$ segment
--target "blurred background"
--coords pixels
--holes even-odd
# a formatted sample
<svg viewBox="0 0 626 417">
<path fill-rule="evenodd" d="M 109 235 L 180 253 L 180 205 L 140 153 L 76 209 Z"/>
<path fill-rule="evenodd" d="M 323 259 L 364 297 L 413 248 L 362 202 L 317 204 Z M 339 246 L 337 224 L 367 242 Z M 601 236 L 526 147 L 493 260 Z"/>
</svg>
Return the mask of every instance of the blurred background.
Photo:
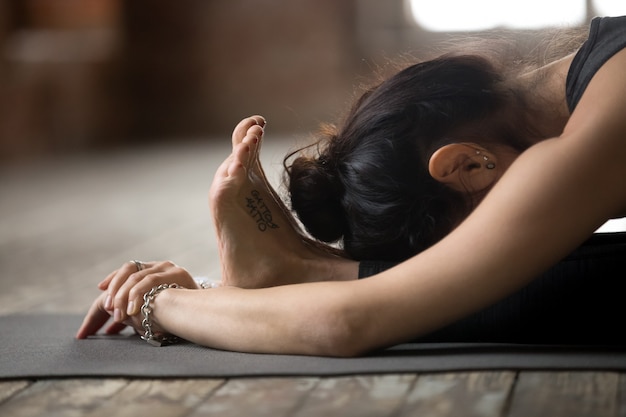
<svg viewBox="0 0 626 417">
<path fill-rule="evenodd" d="M 4 160 L 90 148 L 227 135 L 238 120 L 250 114 L 262 113 L 270 120 L 274 132 L 289 133 L 306 130 L 332 115 L 348 101 L 354 78 L 366 53 L 358 37 L 359 11 L 356 1 L 314 0 L 283 1 L 269 0 L 188 0 L 174 2 L 161 0 L 0 0 L 0 152 Z M 385 13 L 396 13 L 393 7 L 385 7 Z"/>
<path fill-rule="evenodd" d="M 28 311 L 85 312 L 97 292 L 95 284 L 128 259 L 155 260 L 171 259 L 197 276 L 220 277 L 220 262 L 206 195 L 214 172 L 230 151 L 230 131 L 241 118 L 260 112 L 269 120 L 261 159 L 274 186 L 279 185 L 282 156 L 322 123 L 339 119 L 363 84 L 369 84 L 376 74 L 386 75 L 398 57 L 427 57 L 438 51 L 433 45 L 448 44 L 467 36 L 512 36 L 531 46 L 544 28 L 586 25 L 593 16 L 626 14 L 625 0 L 104 0 L 0 0 L 0 285 L 0 314 Z"/>
<path fill-rule="evenodd" d="M 315 129 L 321 121 L 334 121 L 352 99 L 356 87 L 388 59 L 407 52 L 419 54 L 424 47 L 457 33 L 509 28 L 525 37 L 542 27 L 585 24 L 596 14 L 619 14 L 625 2 L 613 0 L 487 1 L 411 0 L 183 0 L 175 2 L 163 0 L 0 0 L 0 162 L 6 163 L 69 151 L 197 138 L 224 137 L 241 117 L 260 112 L 270 120 L 273 132 L 287 135 Z"/>
</svg>

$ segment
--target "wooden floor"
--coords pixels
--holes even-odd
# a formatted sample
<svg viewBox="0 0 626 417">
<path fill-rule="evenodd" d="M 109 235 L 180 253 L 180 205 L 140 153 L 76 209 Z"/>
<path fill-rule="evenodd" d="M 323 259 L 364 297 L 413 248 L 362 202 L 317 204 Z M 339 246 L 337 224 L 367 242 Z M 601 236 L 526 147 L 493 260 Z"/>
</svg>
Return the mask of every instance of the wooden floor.
<svg viewBox="0 0 626 417">
<path fill-rule="evenodd" d="M 206 200 L 207 192 L 214 170 L 228 152 L 228 139 L 219 144 L 205 142 L 59 158 L 21 166 L 0 168 L 0 315 L 18 312 L 84 313 L 97 293 L 96 282 L 128 259 L 169 259 L 186 267 L 195 276 L 216 276 L 218 269 L 216 248 Z M 0 416 L 190 416 L 213 415 L 222 416 L 507 416 L 511 417 L 562 416 L 626 417 L 626 374 L 607 372 L 503 372 L 420 374 L 310 378 L 196 379 L 181 380 L 73 379 L 0 381 Z M 287 143 L 270 139 L 264 146 L 264 164 L 277 169 Z"/>
</svg>

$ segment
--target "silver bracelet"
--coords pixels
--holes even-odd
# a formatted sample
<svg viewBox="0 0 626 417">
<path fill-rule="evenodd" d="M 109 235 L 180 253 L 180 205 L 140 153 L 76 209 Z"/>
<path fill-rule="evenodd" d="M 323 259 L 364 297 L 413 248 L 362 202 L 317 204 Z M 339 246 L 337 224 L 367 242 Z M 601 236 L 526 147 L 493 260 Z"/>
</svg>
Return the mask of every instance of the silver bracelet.
<svg viewBox="0 0 626 417">
<path fill-rule="evenodd" d="M 144 303 L 141 308 L 141 312 L 143 316 L 142 325 L 144 331 L 144 335 L 140 337 L 151 345 L 158 347 L 169 344 L 175 343 L 180 340 L 176 336 L 157 333 L 153 332 L 152 327 L 151 315 L 153 311 L 151 304 L 159 293 L 170 288 L 184 288 L 175 283 L 173 284 L 162 284 L 153 288 L 149 291 L 145 293 L 143 297 Z"/>
<path fill-rule="evenodd" d="M 221 283 L 219 282 L 210 281 L 206 280 L 202 280 L 197 282 L 201 289 L 208 289 L 217 288 L 221 286 Z"/>
</svg>

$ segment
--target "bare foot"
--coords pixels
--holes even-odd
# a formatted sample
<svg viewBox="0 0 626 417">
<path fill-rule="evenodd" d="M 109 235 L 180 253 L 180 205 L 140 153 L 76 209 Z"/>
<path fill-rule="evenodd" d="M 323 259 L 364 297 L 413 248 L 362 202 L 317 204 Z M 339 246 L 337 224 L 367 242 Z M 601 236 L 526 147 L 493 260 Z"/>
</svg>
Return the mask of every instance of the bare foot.
<svg viewBox="0 0 626 417">
<path fill-rule="evenodd" d="M 330 250 L 325 250 L 306 237 L 267 180 L 258 158 L 265 121 L 261 116 L 254 116 L 241 121 L 234 130 L 232 138 L 233 151 L 216 172 L 210 191 L 210 202 L 216 230 L 221 263 L 223 284 L 249 288 L 256 288 L 302 282 L 334 279 L 335 262 L 346 262 Z"/>
</svg>

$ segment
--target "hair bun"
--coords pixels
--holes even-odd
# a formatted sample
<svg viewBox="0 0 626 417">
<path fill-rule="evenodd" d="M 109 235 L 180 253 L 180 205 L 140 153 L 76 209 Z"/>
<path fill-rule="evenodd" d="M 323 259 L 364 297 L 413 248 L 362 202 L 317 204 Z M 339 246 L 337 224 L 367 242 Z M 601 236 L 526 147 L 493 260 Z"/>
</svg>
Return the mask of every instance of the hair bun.
<svg viewBox="0 0 626 417">
<path fill-rule="evenodd" d="M 327 243 L 339 240 L 344 234 L 346 227 L 346 220 L 344 211 L 340 203 L 341 188 L 337 182 L 336 176 L 332 171 L 332 165 L 326 157 L 317 158 L 301 156 L 294 160 L 288 170 L 288 188 L 290 195 L 292 208 L 305 228 L 314 238 Z"/>
</svg>

